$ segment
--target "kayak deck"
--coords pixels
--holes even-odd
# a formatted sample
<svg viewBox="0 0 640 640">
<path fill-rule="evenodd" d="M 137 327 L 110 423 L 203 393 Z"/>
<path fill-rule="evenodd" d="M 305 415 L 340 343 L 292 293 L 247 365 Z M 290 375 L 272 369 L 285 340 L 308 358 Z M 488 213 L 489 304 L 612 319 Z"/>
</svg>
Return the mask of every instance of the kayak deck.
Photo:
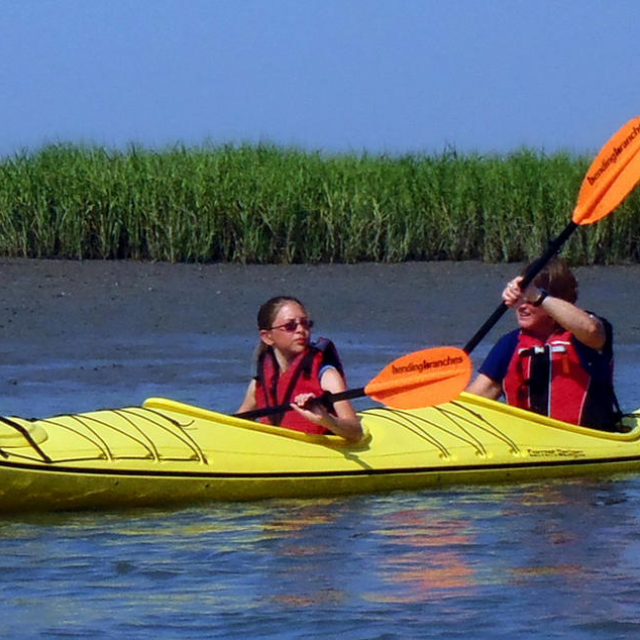
<svg viewBox="0 0 640 640">
<path fill-rule="evenodd" d="M 407 411 L 379 407 L 361 412 L 366 437 L 353 445 L 338 437 L 310 435 L 245 420 L 161 398 L 148 399 L 143 406 L 65 415 L 42 419 L 0 418 L 0 511 L 35 509 L 103 508 L 218 500 L 248 500 L 277 497 L 306 497 L 423 488 L 449 484 L 521 480 L 552 476 L 626 471 L 640 469 L 640 414 L 627 417 L 625 433 L 606 433 L 560 422 L 465 393 L 456 400 L 439 406 Z"/>
</svg>

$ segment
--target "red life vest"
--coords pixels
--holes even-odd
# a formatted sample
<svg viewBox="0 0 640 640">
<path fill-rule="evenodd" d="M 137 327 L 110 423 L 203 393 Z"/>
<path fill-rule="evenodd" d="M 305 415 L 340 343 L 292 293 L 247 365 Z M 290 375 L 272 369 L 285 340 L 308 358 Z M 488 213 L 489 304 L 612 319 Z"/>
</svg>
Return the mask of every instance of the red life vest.
<svg viewBox="0 0 640 640">
<path fill-rule="evenodd" d="M 553 334 L 546 340 L 538 339 L 525 332 L 521 332 L 503 383 L 507 404 L 532 411 L 574 424 L 583 424 L 583 413 L 592 378 L 590 374 L 583 366 L 571 333 L 567 331 L 560 331 Z"/>
<path fill-rule="evenodd" d="M 328 365 L 335 367 L 344 378 L 344 372 L 336 348 L 330 340 L 321 338 L 316 343 L 312 343 L 304 352 L 297 357 L 285 372 L 281 373 L 271 346 L 264 350 L 258 359 L 255 396 L 258 409 L 289 403 L 300 393 L 312 393 L 317 397 L 323 396 L 324 390 L 320 384 L 320 373 L 322 368 Z M 307 420 L 295 411 L 291 411 L 261 419 L 265 422 L 312 434 L 327 434 L 331 431 Z"/>
</svg>

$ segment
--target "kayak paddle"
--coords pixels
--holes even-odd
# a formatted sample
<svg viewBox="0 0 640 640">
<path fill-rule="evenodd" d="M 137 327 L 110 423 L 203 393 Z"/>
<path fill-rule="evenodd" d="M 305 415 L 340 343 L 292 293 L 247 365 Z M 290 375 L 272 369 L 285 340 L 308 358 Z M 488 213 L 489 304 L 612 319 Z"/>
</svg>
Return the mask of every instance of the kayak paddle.
<svg viewBox="0 0 640 640">
<path fill-rule="evenodd" d="M 326 404 L 366 396 L 395 409 L 410 409 L 440 404 L 454 399 L 465 389 L 471 379 L 472 365 L 469 355 L 457 347 L 437 347 L 407 354 L 393 361 L 380 372 L 364 387 L 348 390 L 334 394 L 327 392 L 321 397 Z M 291 410 L 289 403 L 236 414 L 235 417 L 254 419 Z"/>
<path fill-rule="evenodd" d="M 612 212 L 630 192 L 640 179 L 640 117 L 636 117 L 624 125 L 604 146 L 591 164 L 583 181 L 571 221 L 555 240 L 551 241 L 547 250 L 531 267 L 524 277 L 520 286 L 523 291 L 545 266 L 560 250 L 563 245 L 578 226 L 592 224 Z M 469 354 L 509 308 L 503 301 L 488 319 L 464 347 L 464 351 Z"/>
</svg>

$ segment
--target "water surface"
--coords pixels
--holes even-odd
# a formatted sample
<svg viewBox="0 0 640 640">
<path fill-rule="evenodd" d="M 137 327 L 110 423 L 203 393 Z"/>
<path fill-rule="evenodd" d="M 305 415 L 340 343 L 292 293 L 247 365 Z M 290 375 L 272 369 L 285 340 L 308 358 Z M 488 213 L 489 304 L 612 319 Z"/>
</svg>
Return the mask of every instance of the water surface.
<svg viewBox="0 0 640 640">
<path fill-rule="evenodd" d="M 637 637 L 640 596 L 640 485 L 635 477 L 547 482 L 513 486 L 474 487 L 346 498 L 201 506 L 169 511 L 157 510 L 114 513 L 65 514 L 7 519 L 1 526 L 3 637 L 112 637 L 161 638 L 255 637 L 442 638 Z"/>
</svg>

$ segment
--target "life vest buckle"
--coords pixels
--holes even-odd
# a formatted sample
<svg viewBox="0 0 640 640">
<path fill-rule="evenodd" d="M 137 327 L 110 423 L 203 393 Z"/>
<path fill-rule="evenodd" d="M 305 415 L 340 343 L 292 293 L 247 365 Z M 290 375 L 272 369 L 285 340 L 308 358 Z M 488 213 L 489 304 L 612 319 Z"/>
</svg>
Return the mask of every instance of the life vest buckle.
<svg viewBox="0 0 640 640">
<path fill-rule="evenodd" d="M 527 357 L 538 356 L 547 353 L 555 354 L 556 353 L 567 353 L 568 350 L 566 344 L 551 344 L 551 345 L 528 347 L 530 348 L 522 348 L 518 350 L 518 355 L 522 357 Z"/>
</svg>

